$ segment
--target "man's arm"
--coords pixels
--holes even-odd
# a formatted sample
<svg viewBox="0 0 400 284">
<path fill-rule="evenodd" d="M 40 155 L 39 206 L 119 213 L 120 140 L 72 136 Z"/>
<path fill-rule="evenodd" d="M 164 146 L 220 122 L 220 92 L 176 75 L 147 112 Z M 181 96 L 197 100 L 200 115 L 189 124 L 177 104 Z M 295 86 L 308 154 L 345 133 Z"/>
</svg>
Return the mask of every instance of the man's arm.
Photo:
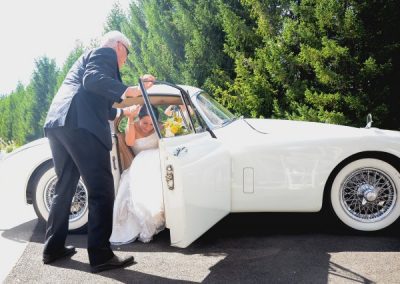
<svg viewBox="0 0 400 284">
<path fill-rule="evenodd" d="M 122 95 L 124 94 L 128 87 L 119 80 L 115 78 L 118 71 L 117 57 L 114 50 L 110 48 L 101 48 L 93 50 L 88 60 L 83 77 L 83 85 L 85 89 L 91 92 L 108 98 L 115 102 L 122 102 Z"/>
<path fill-rule="evenodd" d="M 111 121 L 114 120 L 120 116 L 122 111 L 121 109 L 111 108 L 109 112 L 109 117 L 107 118 Z"/>
</svg>

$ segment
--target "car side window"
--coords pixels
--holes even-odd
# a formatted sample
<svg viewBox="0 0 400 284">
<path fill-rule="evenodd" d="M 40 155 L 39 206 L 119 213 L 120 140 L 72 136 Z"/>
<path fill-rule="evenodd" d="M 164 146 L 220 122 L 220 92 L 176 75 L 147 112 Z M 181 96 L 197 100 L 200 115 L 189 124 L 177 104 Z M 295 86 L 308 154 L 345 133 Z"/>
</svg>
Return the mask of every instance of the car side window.
<svg viewBox="0 0 400 284">
<path fill-rule="evenodd" d="M 235 119 L 235 116 L 228 110 L 224 107 L 208 94 L 204 92 L 202 92 L 196 96 L 196 101 L 198 106 L 205 118 L 211 125 L 212 128 L 217 127 L 222 127 L 227 123 Z"/>
<path fill-rule="evenodd" d="M 184 105 L 156 105 L 159 112 L 159 126 L 161 131 L 162 137 L 171 137 L 185 135 L 190 134 L 195 132 L 190 120 L 189 115 Z M 123 118 L 119 120 L 117 126 L 118 132 L 123 133 L 125 132 L 127 122 L 127 118 L 123 116 Z M 198 120 L 194 120 L 195 127 L 198 127 Z"/>
<path fill-rule="evenodd" d="M 189 134 L 194 133 L 194 130 L 190 120 L 188 112 L 184 104 L 178 105 L 168 105 L 158 106 L 160 114 L 160 119 L 161 133 L 163 137 L 171 137 L 185 135 Z"/>
</svg>

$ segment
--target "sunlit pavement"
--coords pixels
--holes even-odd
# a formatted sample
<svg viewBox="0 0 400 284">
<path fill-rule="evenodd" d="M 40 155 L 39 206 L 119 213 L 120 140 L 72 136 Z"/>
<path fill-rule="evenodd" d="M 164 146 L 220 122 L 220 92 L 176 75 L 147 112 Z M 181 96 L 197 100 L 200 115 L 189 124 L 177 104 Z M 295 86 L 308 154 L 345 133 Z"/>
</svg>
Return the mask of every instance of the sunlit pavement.
<svg viewBox="0 0 400 284">
<path fill-rule="evenodd" d="M 22 255 L 29 241 L 33 231 L 37 223 L 37 218 L 31 205 L 25 204 L 23 192 L 23 188 L 15 188 L 13 180 L 19 178 L 15 168 L 7 163 L 7 161 L 0 161 L 0 282 L 2 282 Z"/>
<path fill-rule="evenodd" d="M 77 253 L 70 258 L 66 258 L 45 266 L 41 261 L 41 253 L 43 245 L 44 226 L 39 224 L 35 228 L 31 239 L 22 256 L 4 281 L 5 284 L 24 283 L 174 283 L 178 282 L 191 283 L 347 283 L 399 283 L 400 275 L 400 260 L 399 223 L 392 229 L 377 233 L 358 233 L 326 220 L 324 216 L 312 214 L 269 214 L 236 214 L 228 216 L 186 249 L 180 249 L 169 246 L 169 230 L 162 231 L 152 242 L 146 244 L 138 242 L 114 248 L 118 255 L 123 256 L 134 255 L 135 264 L 124 269 L 120 269 L 94 274 L 90 273 L 86 248 L 87 235 L 68 235 L 67 243 L 77 247 Z"/>
</svg>

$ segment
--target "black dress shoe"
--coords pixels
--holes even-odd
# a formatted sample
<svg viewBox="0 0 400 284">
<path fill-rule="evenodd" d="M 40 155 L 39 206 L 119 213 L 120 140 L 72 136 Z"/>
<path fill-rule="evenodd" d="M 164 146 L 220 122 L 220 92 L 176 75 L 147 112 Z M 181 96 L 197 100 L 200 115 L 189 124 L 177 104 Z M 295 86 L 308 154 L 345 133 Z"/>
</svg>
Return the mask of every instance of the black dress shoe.
<svg viewBox="0 0 400 284">
<path fill-rule="evenodd" d="M 44 264 L 48 264 L 60 258 L 61 258 L 72 255 L 76 253 L 76 250 L 74 246 L 66 246 L 61 250 L 55 253 L 49 254 L 43 254 L 43 262 Z"/>
<path fill-rule="evenodd" d="M 112 258 L 104 263 L 92 266 L 91 267 L 91 271 L 92 273 L 96 273 L 107 270 L 124 267 L 128 266 L 134 263 L 134 257 L 132 256 L 126 258 L 122 258 L 115 255 Z"/>
</svg>

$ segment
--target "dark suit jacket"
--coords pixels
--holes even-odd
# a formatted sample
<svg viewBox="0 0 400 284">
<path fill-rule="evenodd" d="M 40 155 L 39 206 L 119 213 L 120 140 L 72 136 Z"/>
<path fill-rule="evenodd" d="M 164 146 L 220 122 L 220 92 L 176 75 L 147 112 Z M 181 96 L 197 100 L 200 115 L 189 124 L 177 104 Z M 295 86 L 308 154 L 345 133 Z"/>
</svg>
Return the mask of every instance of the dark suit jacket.
<svg viewBox="0 0 400 284">
<path fill-rule="evenodd" d="M 110 150 L 112 146 L 109 121 L 116 117 L 116 109 L 112 108 L 113 103 L 122 101 L 121 97 L 127 88 L 121 81 L 117 60 L 117 56 L 115 50 L 111 48 L 99 48 L 87 52 L 80 57 L 71 68 L 53 100 L 51 105 L 44 125 L 45 133 L 47 129 L 59 127 L 78 128 L 82 128 L 86 129 L 92 133 Z"/>
</svg>

